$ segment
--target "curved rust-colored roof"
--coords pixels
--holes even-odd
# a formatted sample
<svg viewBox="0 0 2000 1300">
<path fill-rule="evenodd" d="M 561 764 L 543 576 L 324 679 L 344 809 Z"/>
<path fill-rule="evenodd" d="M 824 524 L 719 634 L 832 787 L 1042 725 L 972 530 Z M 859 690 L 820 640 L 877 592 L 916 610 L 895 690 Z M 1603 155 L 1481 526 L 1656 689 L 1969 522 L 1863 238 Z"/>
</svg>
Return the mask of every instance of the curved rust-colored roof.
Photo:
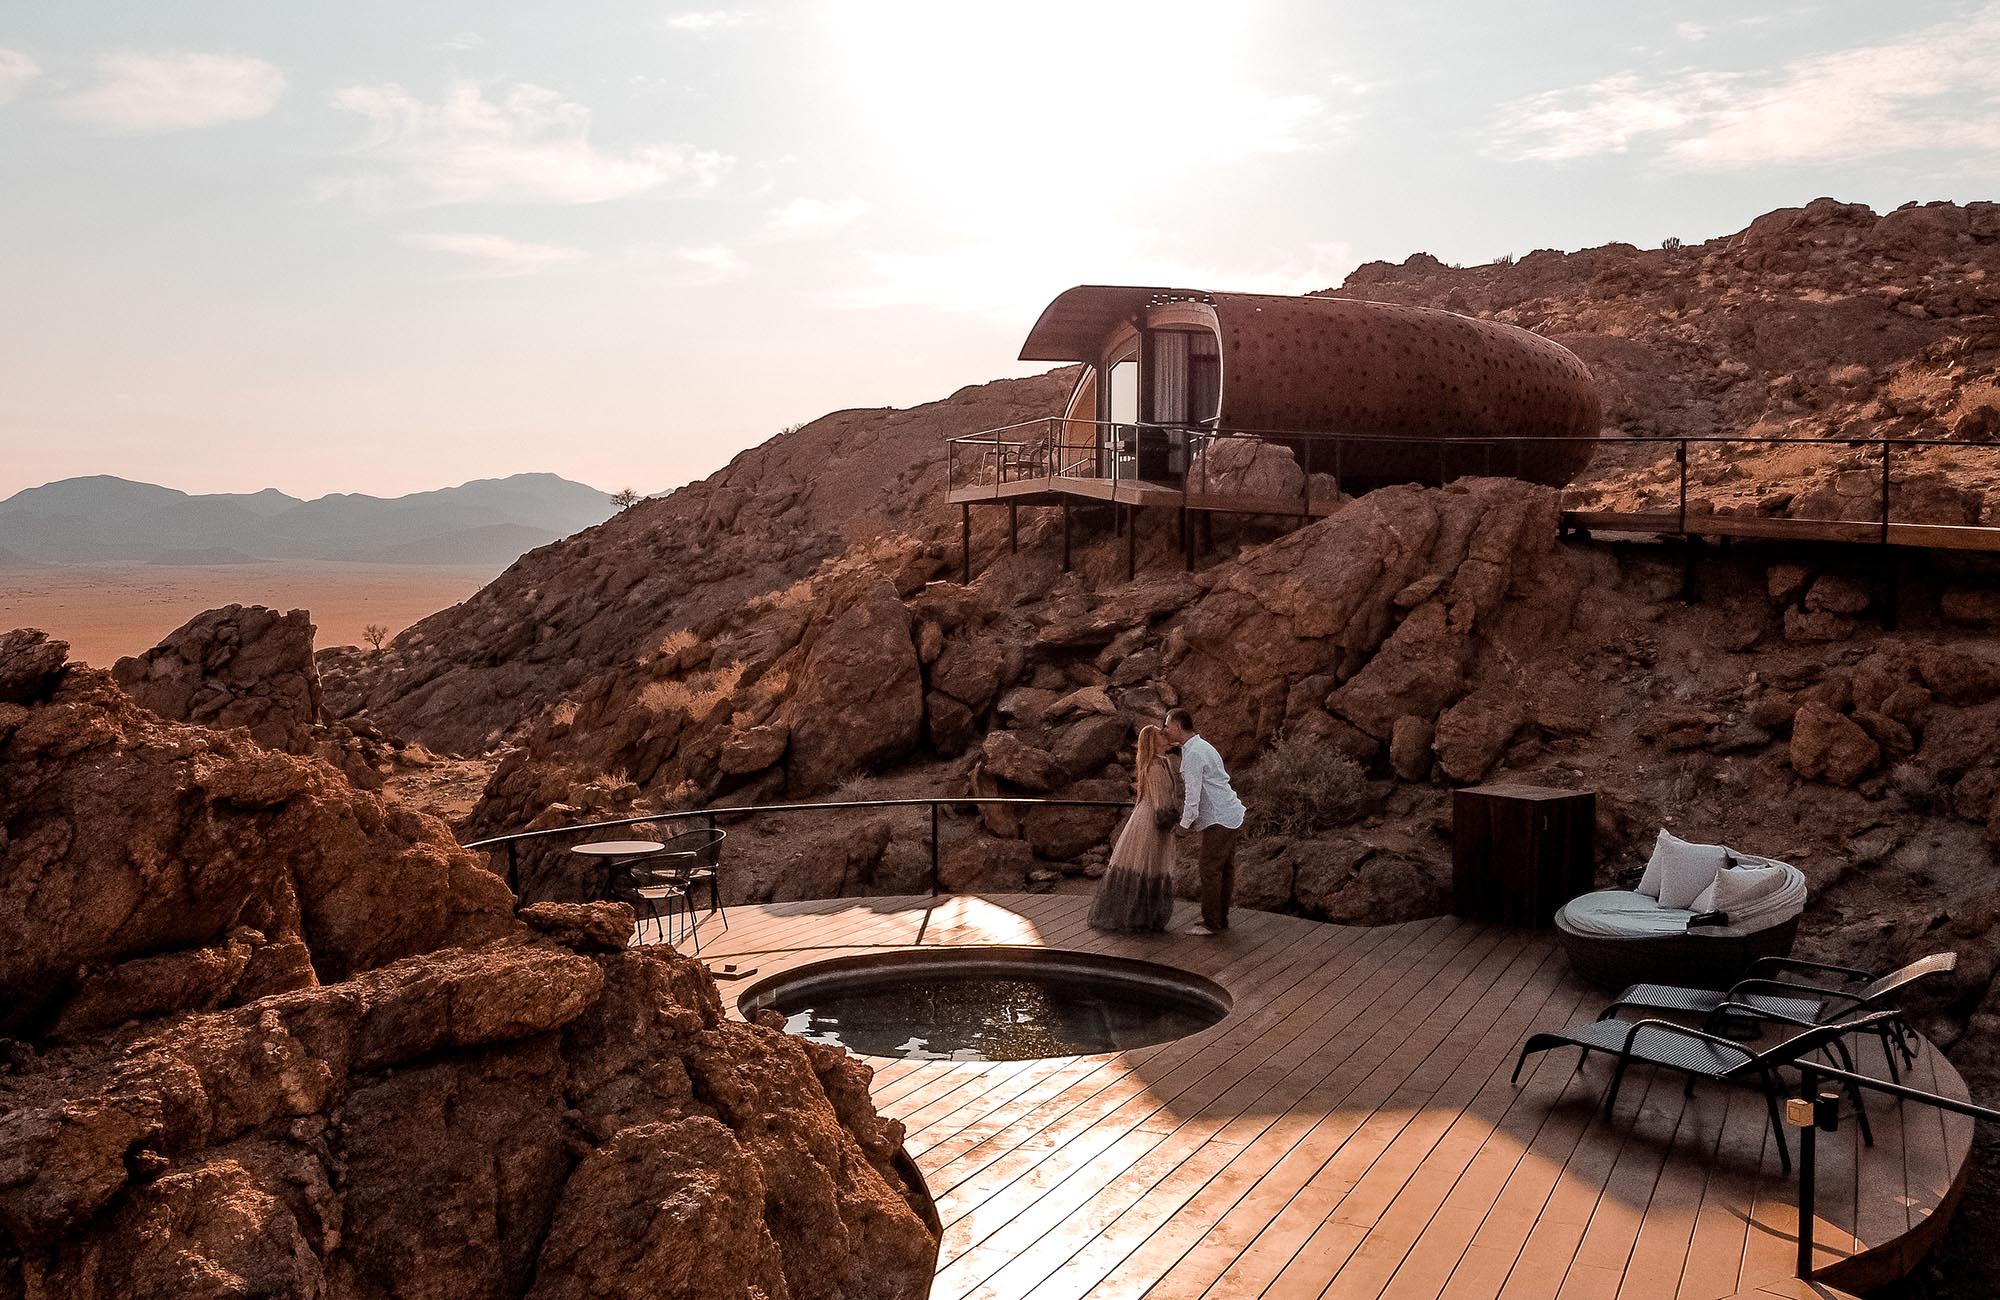
<svg viewBox="0 0 2000 1300">
<path fill-rule="evenodd" d="M 1344 468 L 1351 474 L 1431 481 L 1456 473 L 1493 471 L 1560 486 L 1588 465 L 1600 425 L 1599 397 L 1588 367 L 1568 349 L 1523 329 L 1437 310 L 1327 297 L 1216 293 L 1179 289 L 1083 286 L 1064 293 L 1044 311 L 1022 352 L 1023 359 L 1095 361 L 1107 333 L 1152 305 L 1189 300 L 1206 303 L 1215 311 L 1222 355 L 1221 428 L 1228 430 L 1344 434 L 1414 440 L 1401 446 L 1346 443 Z M 1440 470 L 1437 440 L 1509 440 L 1552 439 L 1458 450 Z"/>
</svg>

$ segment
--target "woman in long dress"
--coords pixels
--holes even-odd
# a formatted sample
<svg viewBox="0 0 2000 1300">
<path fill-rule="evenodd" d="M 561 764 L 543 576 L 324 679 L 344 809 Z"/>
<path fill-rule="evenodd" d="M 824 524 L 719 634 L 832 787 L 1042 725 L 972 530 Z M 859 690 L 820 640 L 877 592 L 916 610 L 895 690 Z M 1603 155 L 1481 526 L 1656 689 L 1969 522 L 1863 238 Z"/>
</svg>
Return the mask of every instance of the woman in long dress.
<svg viewBox="0 0 2000 1300">
<path fill-rule="evenodd" d="M 1137 740 L 1135 806 L 1114 845 L 1089 918 L 1089 925 L 1102 930 L 1166 930 L 1174 902 L 1174 839 L 1171 831 L 1181 812 L 1183 793 L 1178 761 L 1159 726 L 1142 727 Z"/>
</svg>

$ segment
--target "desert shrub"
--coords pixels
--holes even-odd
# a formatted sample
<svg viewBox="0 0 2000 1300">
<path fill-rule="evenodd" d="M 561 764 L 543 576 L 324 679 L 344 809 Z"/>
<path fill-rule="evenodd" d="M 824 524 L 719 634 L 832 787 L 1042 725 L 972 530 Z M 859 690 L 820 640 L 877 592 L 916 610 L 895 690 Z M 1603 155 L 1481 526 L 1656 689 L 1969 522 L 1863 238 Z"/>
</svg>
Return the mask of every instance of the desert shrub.
<svg viewBox="0 0 2000 1300">
<path fill-rule="evenodd" d="M 1950 788 L 1932 772 L 1916 763 L 1906 761 L 1894 765 L 1888 773 L 1888 784 L 1911 810 L 1926 813 L 1943 813 L 1951 807 Z"/>
<path fill-rule="evenodd" d="M 704 721 L 732 698 L 744 674 L 743 664 L 735 663 L 724 668 L 696 674 L 690 679 L 669 679 L 650 683 L 641 691 L 638 700 L 640 706 L 658 717 L 678 709 L 684 709 L 695 721 Z"/>
<path fill-rule="evenodd" d="M 612 505 L 621 512 L 630 508 L 646 498 L 635 488 L 627 486 L 609 495 Z"/>
<path fill-rule="evenodd" d="M 860 802 L 878 797 L 876 780 L 869 775 L 857 773 L 849 776 L 831 790 L 826 797 L 828 802 Z"/>
<path fill-rule="evenodd" d="M 1690 300 L 1689 290 L 1683 286 L 1676 286 L 1670 292 L 1669 299 L 1672 312 L 1677 316 L 1681 315 L 1687 310 Z"/>
<path fill-rule="evenodd" d="M 1493 265 L 1504 267 L 1511 266 L 1515 263 L 1515 256 L 1511 253 L 1504 253 L 1494 258 Z"/>
<path fill-rule="evenodd" d="M 1683 241 L 1678 237 L 1669 236 L 1662 240 L 1661 248 L 1670 253 L 1679 252 L 1683 247 Z"/>
<path fill-rule="evenodd" d="M 1365 771 L 1355 761 L 1321 741 L 1301 736 L 1280 735 L 1257 763 L 1250 784 L 1250 816 L 1247 830 L 1254 835 L 1311 836 L 1351 822 L 1366 807 L 1370 792 Z"/>
<path fill-rule="evenodd" d="M 670 633 L 663 639 L 658 648 L 658 654 L 662 657 L 671 657 L 686 649 L 692 648 L 697 642 L 697 638 L 691 630 L 684 628 Z"/>
</svg>

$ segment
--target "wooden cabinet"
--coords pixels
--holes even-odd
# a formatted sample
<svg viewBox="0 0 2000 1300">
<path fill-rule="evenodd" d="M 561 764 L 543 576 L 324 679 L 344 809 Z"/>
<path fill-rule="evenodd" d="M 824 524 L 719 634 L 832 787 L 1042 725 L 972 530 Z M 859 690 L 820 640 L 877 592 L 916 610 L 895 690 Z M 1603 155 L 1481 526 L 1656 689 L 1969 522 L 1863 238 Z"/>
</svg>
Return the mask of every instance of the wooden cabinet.
<svg viewBox="0 0 2000 1300">
<path fill-rule="evenodd" d="M 1526 927 L 1550 927 L 1555 912 L 1567 901 L 1594 888 L 1594 793 L 1531 786 L 1498 784 L 1456 790 L 1453 799 L 1453 874 L 1454 912 L 1462 916 Z"/>
</svg>

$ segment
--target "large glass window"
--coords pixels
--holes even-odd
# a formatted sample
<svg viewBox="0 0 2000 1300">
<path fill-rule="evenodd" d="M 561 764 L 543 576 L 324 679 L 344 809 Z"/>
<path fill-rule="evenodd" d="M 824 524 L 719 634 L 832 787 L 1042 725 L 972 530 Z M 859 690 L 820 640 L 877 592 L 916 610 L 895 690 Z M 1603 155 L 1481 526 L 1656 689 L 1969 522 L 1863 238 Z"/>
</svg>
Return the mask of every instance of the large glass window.
<svg viewBox="0 0 2000 1300">
<path fill-rule="evenodd" d="M 1116 479 L 1133 478 L 1136 468 L 1137 422 L 1139 418 L 1138 362 L 1135 358 L 1115 362 L 1108 372 L 1107 395 L 1107 425 L 1105 429 L 1105 472 Z"/>
<path fill-rule="evenodd" d="M 1108 418 L 1112 424 L 1127 425 L 1136 423 L 1139 419 L 1138 388 L 1138 364 L 1135 358 L 1116 362 L 1110 370 Z"/>
</svg>

